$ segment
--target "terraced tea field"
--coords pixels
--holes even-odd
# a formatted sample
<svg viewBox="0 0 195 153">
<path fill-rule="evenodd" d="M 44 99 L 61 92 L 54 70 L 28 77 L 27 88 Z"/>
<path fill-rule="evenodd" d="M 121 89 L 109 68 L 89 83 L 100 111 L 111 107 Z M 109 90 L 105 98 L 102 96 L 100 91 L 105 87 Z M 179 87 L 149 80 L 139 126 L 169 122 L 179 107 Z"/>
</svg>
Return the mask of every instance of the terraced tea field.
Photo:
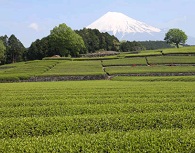
<svg viewBox="0 0 195 153">
<path fill-rule="evenodd" d="M 85 58 L 68 58 L 64 57 L 60 58 L 44 58 L 44 60 L 36 61 L 30 61 L 11 64 L 0 66 L 0 82 L 42 81 L 51 81 L 74 80 L 92 80 L 109 79 L 114 77 L 123 75 L 130 76 L 195 76 L 195 47 L 184 47 L 177 49 L 154 50 L 148 51 L 141 51 L 139 54 L 121 53 L 117 55 L 103 57 Z"/>
<path fill-rule="evenodd" d="M 51 75 L 74 75 L 102 75 L 105 73 L 102 70 L 102 65 L 101 67 L 100 61 L 61 61 L 53 68 L 48 71 L 43 73 L 42 75 L 48 76 Z"/>
<path fill-rule="evenodd" d="M 195 74 L 195 66 L 113 66 L 111 67 L 107 67 L 106 70 L 110 75 L 119 74 L 123 74 L 136 75 L 138 76 L 144 74 L 149 75 L 149 76 L 153 74 L 155 75 L 155 74 L 159 75 L 163 75 L 163 73 L 167 74 L 168 73 L 177 73 L 175 74 L 182 73 L 190 73 Z"/>
<path fill-rule="evenodd" d="M 1 66 L 0 67 L 0 82 L 9 82 L 16 81 L 27 80 L 34 77 L 42 77 L 47 76 L 45 77 L 56 76 L 87 76 L 85 75 L 94 76 L 100 76 L 105 74 L 102 69 L 101 62 L 99 61 L 79 61 L 59 60 L 39 60 L 41 61 L 36 61 L 22 62 L 13 64 L 9 64 Z"/>
<path fill-rule="evenodd" d="M 145 65 L 145 66 L 147 65 L 146 60 L 144 57 L 136 57 L 134 58 L 126 58 L 111 60 L 103 60 L 103 63 L 102 63 L 104 67 L 113 66 L 132 66 L 141 65 Z"/>
<path fill-rule="evenodd" d="M 171 64 L 169 65 L 174 64 L 194 64 L 195 66 L 195 56 L 160 56 L 156 57 L 147 57 L 148 63 L 151 64 Z"/>
<path fill-rule="evenodd" d="M 8 153 L 13 152 L 80 152 L 169 152 L 184 153 L 195 152 L 195 82 L 140 82 L 118 81 L 105 81 L 79 81 L 59 82 L 25 83 L 0 83 L 0 130 L 0 152 Z"/>
</svg>

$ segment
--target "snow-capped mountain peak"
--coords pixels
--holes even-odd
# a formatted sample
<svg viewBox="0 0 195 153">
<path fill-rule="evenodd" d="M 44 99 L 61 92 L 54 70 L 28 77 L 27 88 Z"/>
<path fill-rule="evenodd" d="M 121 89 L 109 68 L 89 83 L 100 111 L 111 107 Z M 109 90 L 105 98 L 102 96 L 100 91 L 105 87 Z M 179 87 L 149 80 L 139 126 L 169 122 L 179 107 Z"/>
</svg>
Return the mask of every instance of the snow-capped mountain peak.
<svg viewBox="0 0 195 153">
<path fill-rule="evenodd" d="M 117 33 L 121 33 L 124 35 L 128 33 L 147 33 L 160 32 L 161 30 L 159 29 L 146 24 L 146 23 L 141 22 L 131 18 L 121 13 L 115 12 L 108 12 L 97 20 L 85 28 L 96 29 L 97 29 L 102 32 L 112 32 L 113 35 L 116 35 Z"/>
<path fill-rule="evenodd" d="M 88 26 L 85 28 L 93 29 L 97 29 L 101 32 L 107 32 L 112 35 L 113 35 L 119 39 L 119 40 L 138 41 L 146 41 L 150 40 L 154 41 L 159 40 L 164 41 L 165 33 L 169 30 L 167 29 L 161 29 L 148 25 L 145 23 L 134 19 L 129 17 L 128 16 L 118 12 L 109 12 L 104 15 Z M 187 43 L 188 44 L 194 45 L 195 39 L 195 38 L 189 36 Z"/>
</svg>

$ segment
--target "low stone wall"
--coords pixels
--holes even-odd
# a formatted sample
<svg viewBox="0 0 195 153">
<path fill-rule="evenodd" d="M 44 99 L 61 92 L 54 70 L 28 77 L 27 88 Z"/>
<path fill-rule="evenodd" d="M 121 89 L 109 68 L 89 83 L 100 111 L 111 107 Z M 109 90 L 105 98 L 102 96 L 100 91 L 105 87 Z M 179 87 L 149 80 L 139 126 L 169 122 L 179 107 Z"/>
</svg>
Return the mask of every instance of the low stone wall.
<svg viewBox="0 0 195 153">
<path fill-rule="evenodd" d="M 26 80 L 22 80 L 22 82 L 44 82 L 59 81 L 72 81 L 79 80 L 77 81 L 86 80 L 103 80 L 107 79 L 107 76 L 105 75 L 90 75 L 88 76 L 45 76 L 31 77 L 30 79 Z"/>
<path fill-rule="evenodd" d="M 113 51 L 102 51 L 104 52 L 90 53 L 86 54 L 82 54 L 82 57 L 98 57 L 111 56 L 121 54 L 119 52 Z"/>
</svg>

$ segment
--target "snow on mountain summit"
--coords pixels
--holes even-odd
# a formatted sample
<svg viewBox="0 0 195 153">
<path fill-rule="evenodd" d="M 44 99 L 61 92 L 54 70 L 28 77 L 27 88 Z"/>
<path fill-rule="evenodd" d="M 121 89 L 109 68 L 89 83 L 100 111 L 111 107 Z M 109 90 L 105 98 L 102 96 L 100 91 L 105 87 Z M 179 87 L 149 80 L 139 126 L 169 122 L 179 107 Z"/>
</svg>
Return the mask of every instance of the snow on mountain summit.
<svg viewBox="0 0 195 153">
<path fill-rule="evenodd" d="M 97 20 L 85 28 L 96 29 L 97 29 L 102 32 L 112 32 L 114 36 L 115 35 L 118 33 L 122 33 L 124 35 L 128 33 L 147 33 L 160 32 L 161 30 L 159 29 L 146 24 L 146 23 L 141 22 L 131 18 L 121 13 L 115 12 L 108 12 Z"/>
</svg>

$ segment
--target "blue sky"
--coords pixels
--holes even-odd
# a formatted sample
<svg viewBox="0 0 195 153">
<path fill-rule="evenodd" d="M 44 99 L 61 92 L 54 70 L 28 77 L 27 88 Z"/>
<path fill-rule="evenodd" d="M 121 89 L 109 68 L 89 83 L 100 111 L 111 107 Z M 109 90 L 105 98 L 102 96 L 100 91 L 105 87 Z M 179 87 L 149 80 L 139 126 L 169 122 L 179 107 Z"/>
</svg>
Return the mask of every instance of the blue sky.
<svg viewBox="0 0 195 153">
<path fill-rule="evenodd" d="M 73 29 L 81 29 L 87 26 L 100 17 L 106 13 L 110 11 L 121 12 L 130 17 L 156 27 L 159 28 L 179 28 L 183 30 L 188 35 L 195 37 L 195 10 L 194 12 L 195 4 L 195 0 L 0 0 L 0 36 L 7 34 L 9 36 L 13 34 L 23 43 L 25 47 L 29 47 L 31 43 L 37 39 L 40 39 L 48 35 L 52 29 L 62 23 L 65 23 Z"/>
</svg>

